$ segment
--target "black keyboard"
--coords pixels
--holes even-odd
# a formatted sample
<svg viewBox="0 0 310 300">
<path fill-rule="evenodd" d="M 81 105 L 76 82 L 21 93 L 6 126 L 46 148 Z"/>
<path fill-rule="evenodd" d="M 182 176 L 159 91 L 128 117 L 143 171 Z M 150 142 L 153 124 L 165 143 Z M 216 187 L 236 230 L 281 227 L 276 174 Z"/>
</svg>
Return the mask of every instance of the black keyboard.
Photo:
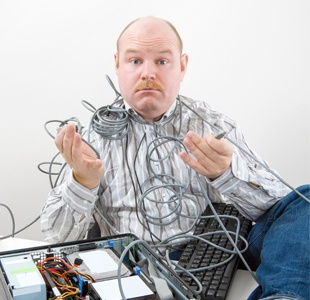
<svg viewBox="0 0 310 300">
<path fill-rule="evenodd" d="M 197 239 L 191 239 L 186 246 L 179 261 L 179 265 L 188 270 L 194 270 L 205 267 L 216 266 L 206 270 L 191 272 L 198 280 L 202 285 L 203 289 L 199 295 L 201 300 L 223 300 L 225 299 L 233 277 L 238 266 L 240 260 L 239 256 L 233 254 L 233 258 L 228 262 L 220 266 L 216 265 L 230 258 L 232 254 L 221 250 L 207 243 Z M 239 235 L 246 238 L 252 226 L 252 222 L 241 215 L 236 208 L 231 205 L 222 203 L 213 205 L 218 215 L 236 216 L 240 220 Z M 200 235 L 204 233 L 211 233 L 217 231 L 223 231 L 218 221 L 214 217 L 209 219 L 201 219 L 195 228 L 194 235 Z M 224 232 L 217 234 L 211 234 L 202 238 L 226 249 L 232 250 L 235 249 Z M 237 225 L 237 221 L 221 216 L 221 220 L 227 230 L 232 232 L 236 232 Z M 181 272 L 180 277 L 194 290 L 198 289 L 197 283 L 185 272 Z M 202 216 L 214 216 L 209 205 Z M 239 238 L 237 244 L 239 249 L 244 249 L 244 242 Z M 235 241 L 235 235 L 231 234 L 232 239 Z"/>
</svg>

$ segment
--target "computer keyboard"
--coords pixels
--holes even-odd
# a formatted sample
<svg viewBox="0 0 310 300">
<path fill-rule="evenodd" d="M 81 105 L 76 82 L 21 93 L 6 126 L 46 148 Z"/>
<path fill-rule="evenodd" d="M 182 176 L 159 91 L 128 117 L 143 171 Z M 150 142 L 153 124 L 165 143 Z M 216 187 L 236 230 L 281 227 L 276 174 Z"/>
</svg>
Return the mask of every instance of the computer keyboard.
<svg viewBox="0 0 310 300">
<path fill-rule="evenodd" d="M 200 295 L 201 300 L 223 300 L 225 299 L 233 277 L 238 266 L 240 259 L 238 255 L 234 255 L 230 261 L 220 266 L 217 265 L 231 257 L 231 253 L 226 252 L 198 239 L 191 239 L 186 246 L 179 261 L 179 265 L 188 270 L 194 270 L 206 267 L 209 269 L 191 272 L 202 285 L 202 291 Z M 211 232 L 222 231 L 220 224 L 214 217 L 210 218 L 204 218 L 200 220 L 195 229 L 194 235 L 200 235 L 204 233 L 212 233 L 203 238 L 223 248 L 230 250 L 235 249 L 224 232 L 216 233 Z M 221 203 L 213 205 L 218 215 L 236 216 L 240 221 L 239 234 L 246 238 L 252 226 L 252 222 L 241 215 L 235 207 L 228 204 Z M 226 217 L 220 217 L 227 231 L 236 232 L 237 226 L 237 221 Z M 181 272 L 180 277 L 194 290 L 198 289 L 197 283 L 185 272 Z M 202 216 L 213 216 L 213 213 L 208 205 Z M 239 249 L 244 249 L 244 242 L 239 238 L 237 244 Z M 235 234 L 230 234 L 233 240 L 235 240 Z M 214 264 L 216 267 L 212 267 Z"/>
</svg>

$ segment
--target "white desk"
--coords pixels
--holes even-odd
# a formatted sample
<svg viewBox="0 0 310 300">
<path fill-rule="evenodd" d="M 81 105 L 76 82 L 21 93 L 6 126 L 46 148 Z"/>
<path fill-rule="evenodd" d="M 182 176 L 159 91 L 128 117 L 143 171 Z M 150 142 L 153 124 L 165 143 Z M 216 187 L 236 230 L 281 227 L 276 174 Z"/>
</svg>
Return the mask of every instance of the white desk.
<svg viewBox="0 0 310 300">
<path fill-rule="evenodd" d="M 256 281 L 251 276 L 248 271 L 242 270 L 237 270 L 236 274 L 234 277 L 229 291 L 226 300 L 246 300 L 250 294 L 255 288 L 257 285 Z M 0 252 L 5 251 L 24 248 L 39 246 L 43 245 L 47 245 L 47 243 L 39 241 L 30 240 L 17 238 L 9 238 L 4 240 L 0 240 Z"/>
<path fill-rule="evenodd" d="M 8 251 L 16 249 L 28 248 L 37 246 L 46 245 L 48 244 L 45 242 L 32 240 L 17 238 L 10 238 L 12 237 L 3 240 L 0 240 L 0 252 Z"/>
<path fill-rule="evenodd" d="M 257 287 L 257 283 L 247 270 L 240 270 L 238 269 L 234 277 L 230 288 L 227 295 L 227 300 L 246 300 L 253 290 Z"/>
</svg>

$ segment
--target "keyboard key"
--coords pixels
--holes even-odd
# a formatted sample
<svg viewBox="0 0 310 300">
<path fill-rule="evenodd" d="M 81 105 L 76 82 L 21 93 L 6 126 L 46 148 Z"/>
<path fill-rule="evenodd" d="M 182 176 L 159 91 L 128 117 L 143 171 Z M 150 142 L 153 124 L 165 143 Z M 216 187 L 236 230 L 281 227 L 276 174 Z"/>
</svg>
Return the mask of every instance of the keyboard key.
<svg viewBox="0 0 310 300">
<path fill-rule="evenodd" d="M 215 266 L 211 269 L 200 272 L 194 272 L 193 275 L 201 282 L 203 289 L 201 296 L 201 300 L 224 300 L 240 259 L 236 254 L 233 259 L 223 265 L 216 267 L 220 262 L 226 261 L 232 255 L 216 248 L 200 240 L 195 239 L 190 241 L 185 248 L 180 260 L 179 264 L 188 270 L 197 268 Z M 234 248 L 223 231 L 223 234 L 212 234 L 212 232 L 222 230 L 221 226 L 215 218 L 204 218 L 198 224 L 194 232 L 195 235 L 200 235 L 205 239 L 223 248 L 232 250 Z M 218 215 L 232 215 L 240 218 L 240 235 L 246 238 L 251 228 L 252 223 L 241 215 L 238 210 L 231 205 L 223 204 L 213 204 Z M 237 221 L 221 216 L 221 220 L 227 230 L 235 233 Z M 192 287 L 193 291 L 197 289 L 197 284 L 184 271 L 179 276 Z M 214 215 L 208 206 L 202 215 L 207 216 Z M 242 250 L 242 241 L 238 238 L 238 247 Z M 231 235 L 232 239 L 235 240 L 235 236 Z M 208 232 L 210 235 L 203 235 Z"/>
</svg>

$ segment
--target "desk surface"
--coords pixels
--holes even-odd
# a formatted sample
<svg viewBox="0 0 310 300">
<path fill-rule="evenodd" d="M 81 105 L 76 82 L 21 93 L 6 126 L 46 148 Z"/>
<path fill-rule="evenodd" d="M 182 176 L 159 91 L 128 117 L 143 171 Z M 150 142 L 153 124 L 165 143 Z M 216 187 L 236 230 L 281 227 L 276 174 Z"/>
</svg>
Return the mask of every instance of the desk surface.
<svg viewBox="0 0 310 300">
<path fill-rule="evenodd" d="M 48 245 L 47 244 L 46 242 L 32 240 L 17 238 L 13 237 L 15 238 L 10 237 L 3 240 L 0 240 L 0 252 L 12 250 L 17 249 L 27 248 L 44 245 Z"/>
<path fill-rule="evenodd" d="M 256 281 L 252 277 L 248 271 L 242 270 L 237 270 L 237 271 L 234 277 L 229 291 L 226 300 L 246 300 L 250 294 L 255 288 L 257 285 Z M 46 242 L 30 240 L 17 238 L 8 238 L 0 241 L 0 252 L 18 249 L 33 247 L 37 246 L 46 245 Z"/>
</svg>

